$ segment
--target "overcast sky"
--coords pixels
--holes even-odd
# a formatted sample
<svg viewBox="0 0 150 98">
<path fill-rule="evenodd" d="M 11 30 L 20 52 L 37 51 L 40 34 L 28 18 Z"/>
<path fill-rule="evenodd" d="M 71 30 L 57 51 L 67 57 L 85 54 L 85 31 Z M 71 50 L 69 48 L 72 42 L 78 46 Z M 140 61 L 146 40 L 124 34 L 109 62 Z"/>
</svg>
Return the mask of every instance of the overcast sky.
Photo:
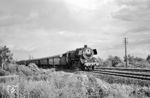
<svg viewBox="0 0 150 98">
<path fill-rule="evenodd" d="M 81 47 L 85 44 L 89 45 L 91 48 L 95 48 L 98 50 L 98 54 L 101 58 L 105 58 L 111 55 L 116 55 L 122 57 L 124 54 L 124 48 L 123 39 L 125 36 L 128 37 L 128 52 L 132 55 L 142 57 L 146 57 L 150 52 L 150 0 L 0 0 L 0 44 L 6 45 L 10 48 L 14 55 L 14 59 L 27 59 L 30 55 L 36 58 L 40 57 L 44 57 L 63 53 L 69 50 L 75 49 Z"/>
</svg>

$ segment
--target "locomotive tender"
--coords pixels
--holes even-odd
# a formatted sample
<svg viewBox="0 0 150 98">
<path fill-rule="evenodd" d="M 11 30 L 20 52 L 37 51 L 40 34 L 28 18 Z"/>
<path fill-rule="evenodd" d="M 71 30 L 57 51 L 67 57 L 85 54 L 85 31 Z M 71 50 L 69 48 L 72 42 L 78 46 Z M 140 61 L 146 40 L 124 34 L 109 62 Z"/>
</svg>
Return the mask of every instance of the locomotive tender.
<svg viewBox="0 0 150 98">
<path fill-rule="evenodd" d="M 98 62 L 97 64 L 95 57 L 94 59 L 93 55 L 97 55 L 97 50 L 95 49 L 89 48 L 86 44 L 85 46 L 81 48 L 77 48 L 76 50 L 70 51 L 67 52 L 61 55 L 57 55 L 49 57 L 35 59 L 27 60 L 18 61 L 17 63 L 20 64 L 28 65 L 30 63 L 34 63 L 40 67 L 44 68 L 44 67 L 48 68 L 49 67 L 57 67 L 70 68 L 68 69 L 73 68 L 80 68 L 82 70 L 94 70 L 94 67 L 98 65 Z"/>
</svg>

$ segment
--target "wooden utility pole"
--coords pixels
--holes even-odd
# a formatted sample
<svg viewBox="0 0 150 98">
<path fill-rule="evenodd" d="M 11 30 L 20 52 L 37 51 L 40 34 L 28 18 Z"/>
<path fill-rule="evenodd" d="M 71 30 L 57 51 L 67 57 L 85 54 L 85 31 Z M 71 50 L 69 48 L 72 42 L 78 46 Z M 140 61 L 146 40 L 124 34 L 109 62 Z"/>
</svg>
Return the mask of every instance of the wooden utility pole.
<svg viewBox="0 0 150 98">
<path fill-rule="evenodd" d="M 127 59 L 127 38 L 125 36 L 124 40 L 125 44 L 125 56 L 126 68 L 128 66 Z"/>
</svg>

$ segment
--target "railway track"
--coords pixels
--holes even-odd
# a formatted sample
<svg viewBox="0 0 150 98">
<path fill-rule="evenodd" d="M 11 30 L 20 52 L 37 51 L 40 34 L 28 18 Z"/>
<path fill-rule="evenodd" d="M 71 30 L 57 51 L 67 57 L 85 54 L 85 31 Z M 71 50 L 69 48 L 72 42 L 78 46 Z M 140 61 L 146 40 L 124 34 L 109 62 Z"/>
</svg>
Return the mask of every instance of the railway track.
<svg viewBox="0 0 150 98">
<path fill-rule="evenodd" d="M 144 80 L 150 80 L 150 70 L 148 69 L 141 69 L 137 68 L 139 69 L 135 68 L 131 68 L 133 69 L 127 68 L 111 68 L 113 67 L 108 68 L 104 67 L 106 68 L 102 67 L 100 67 L 96 68 L 93 72 L 93 73 L 102 74 L 110 75 L 123 77 L 132 78 Z"/>
</svg>

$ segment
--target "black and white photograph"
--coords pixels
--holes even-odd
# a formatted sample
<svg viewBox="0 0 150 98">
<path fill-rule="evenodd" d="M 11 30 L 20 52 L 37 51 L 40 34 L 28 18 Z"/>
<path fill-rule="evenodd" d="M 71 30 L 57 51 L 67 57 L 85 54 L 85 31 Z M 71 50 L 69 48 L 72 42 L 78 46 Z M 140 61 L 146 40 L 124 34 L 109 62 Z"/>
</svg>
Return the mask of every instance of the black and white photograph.
<svg viewBox="0 0 150 98">
<path fill-rule="evenodd" d="M 0 0 L 0 98 L 150 98 L 150 0 Z"/>
</svg>

